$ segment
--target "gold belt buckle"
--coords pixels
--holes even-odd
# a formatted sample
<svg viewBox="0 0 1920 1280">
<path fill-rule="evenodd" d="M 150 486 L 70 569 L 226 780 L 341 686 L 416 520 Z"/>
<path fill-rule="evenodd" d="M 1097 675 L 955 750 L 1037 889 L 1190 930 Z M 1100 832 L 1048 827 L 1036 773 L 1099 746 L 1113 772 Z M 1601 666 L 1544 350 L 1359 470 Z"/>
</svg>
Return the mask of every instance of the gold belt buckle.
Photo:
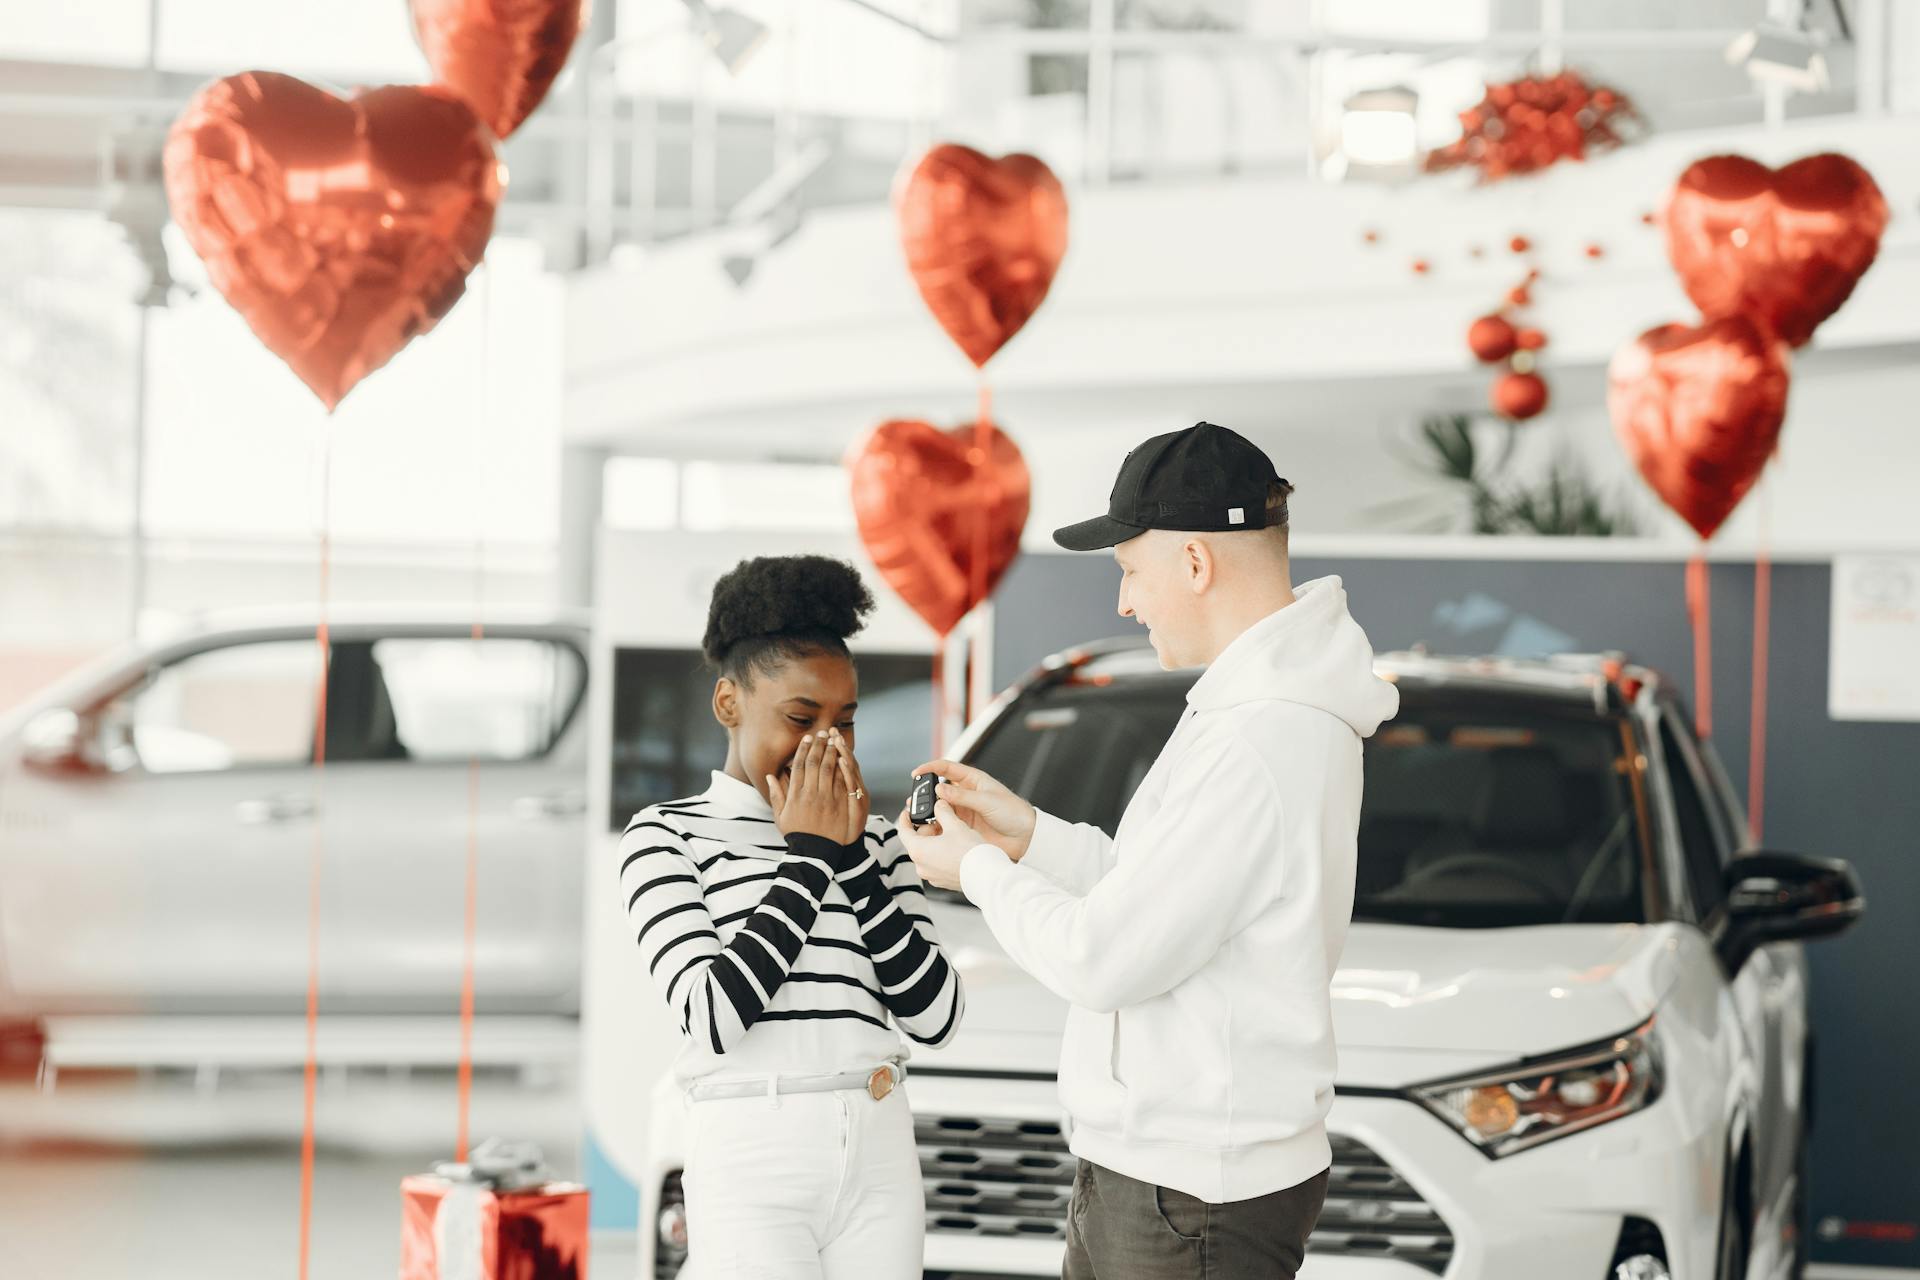
<svg viewBox="0 0 1920 1280">
<path fill-rule="evenodd" d="M 884 1100 L 894 1089 L 894 1082 L 891 1071 L 884 1066 L 877 1069 L 871 1074 L 867 1083 L 868 1092 L 875 1101 Z"/>
</svg>

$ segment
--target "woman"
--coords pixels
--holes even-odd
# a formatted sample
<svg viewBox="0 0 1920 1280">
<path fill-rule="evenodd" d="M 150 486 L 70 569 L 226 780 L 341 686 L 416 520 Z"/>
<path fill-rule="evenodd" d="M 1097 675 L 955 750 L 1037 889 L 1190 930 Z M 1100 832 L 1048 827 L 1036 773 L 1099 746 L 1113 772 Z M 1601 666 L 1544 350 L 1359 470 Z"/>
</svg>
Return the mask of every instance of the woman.
<svg viewBox="0 0 1920 1280">
<path fill-rule="evenodd" d="M 858 677 L 846 644 L 874 603 L 853 567 L 826 558 L 802 556 L 746 560 L 715 585 L 703 647 L 717 674 L 711 706 L 730 743 L 725 764 L 702 795 L 646 808 L 633 819 L 622 842 L 619 881 L 648 971 L 687 1039 L 674 1068 L 688 1095 L 687 1215 L 692 1273 L 704 1280 L 888 1280 L 920 1275 L 925 1201 L 901 1066 L 908 1054 L 899 1033 L 934 1047 L 951 1040 L 964 1009 L 959 974 L 942 955 L 917 874 L 890 824 L 873 816 L 853 750 Z"/>
</svg>

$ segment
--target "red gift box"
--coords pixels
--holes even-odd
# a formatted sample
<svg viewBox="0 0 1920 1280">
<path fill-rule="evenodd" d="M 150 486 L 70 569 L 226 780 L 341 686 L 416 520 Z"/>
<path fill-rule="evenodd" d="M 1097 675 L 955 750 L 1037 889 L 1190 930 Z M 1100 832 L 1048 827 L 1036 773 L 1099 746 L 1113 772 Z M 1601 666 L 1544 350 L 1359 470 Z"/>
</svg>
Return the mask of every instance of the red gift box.
<svg viewBox="0 0 1920 1280">
<path fill-rule="evenodd" d="M 589 1193 L 581 1184 L 551 1180 L 535 1146 L 488 1141 L 475 1148 L 469 1162 L 436 1164 L 433 1173 L 403 1178 L 403 1247 L 399 1280 L 587 1280 Z"/>
</svg>

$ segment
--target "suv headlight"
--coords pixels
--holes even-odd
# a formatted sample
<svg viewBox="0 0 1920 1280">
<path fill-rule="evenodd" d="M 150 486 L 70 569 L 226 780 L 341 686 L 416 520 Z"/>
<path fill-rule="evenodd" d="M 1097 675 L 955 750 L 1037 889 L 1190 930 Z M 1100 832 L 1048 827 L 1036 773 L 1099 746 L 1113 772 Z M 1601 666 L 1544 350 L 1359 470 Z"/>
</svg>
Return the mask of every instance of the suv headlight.
<svg viewBox="0 0 1920 1280">
<path fill-rule="evenodd" d="M 1447 1122 L 1490 1158 L 1499 1158 L 1639 1111 L 1652 1104 L 1661 1093 L 1662 1071 L 1652 1020 L 1633 1030 L 1605 1041 L 1522 1062 L 1509 1069 L 1434 1082 L 1411 1089 L 1409 1095 Z"/>
</svg>

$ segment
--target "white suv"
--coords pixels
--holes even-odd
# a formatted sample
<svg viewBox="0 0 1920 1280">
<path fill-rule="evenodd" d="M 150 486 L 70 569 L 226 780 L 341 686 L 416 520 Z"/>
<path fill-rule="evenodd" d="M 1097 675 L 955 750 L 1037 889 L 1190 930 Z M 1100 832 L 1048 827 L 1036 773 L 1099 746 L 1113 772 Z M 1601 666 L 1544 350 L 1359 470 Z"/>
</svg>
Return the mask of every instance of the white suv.
<svg viewBox="0 0 1920 1280">
<path fill-rule="evenodd" d="M 1572 658 L 1541 663 L 1388 654 L 1377 666 L 1402 692 L 1401 713 L 1368 743 L 1354 923 L 1332 991 L 1341 1062 L 1330 1128 L 1335 1161 L 1327 1204 L 1312 1238 L 1303 1280 L 1708 1279 L 1797 1276 L 1804 1260 L 1805 1176 L 1813 1058 L 1801 940 L 1844 930 L 1863 910 L 1857 883 L 1844 862 L 1739 851 L 1745 824 L 1719 764 L 1656 674 L 1606 658 Z M 1054 1085 L 1063 1006 L 1004 958 L 976 910 L 943 894 L 937 922 L 969 985 L 968 1022 L 946 1051 L 918 1051 L 908 1069 L 927 1191 L 927 1276 L 950 1280 L 1059 1275 L 1073 1163 Z M 1055 814 L 1111 829 L 1177 719 L 1194 673 L 1163 673 L 1149 652 L 1103 644 L 1055 658 L 998 700 L 960 746 L 966 757 Z M 686 1259 L 678 1104 L 664 1081 L 655 1107 L 642 1207 L 643 1275 L 667 1280 Z"/>
</svg>

